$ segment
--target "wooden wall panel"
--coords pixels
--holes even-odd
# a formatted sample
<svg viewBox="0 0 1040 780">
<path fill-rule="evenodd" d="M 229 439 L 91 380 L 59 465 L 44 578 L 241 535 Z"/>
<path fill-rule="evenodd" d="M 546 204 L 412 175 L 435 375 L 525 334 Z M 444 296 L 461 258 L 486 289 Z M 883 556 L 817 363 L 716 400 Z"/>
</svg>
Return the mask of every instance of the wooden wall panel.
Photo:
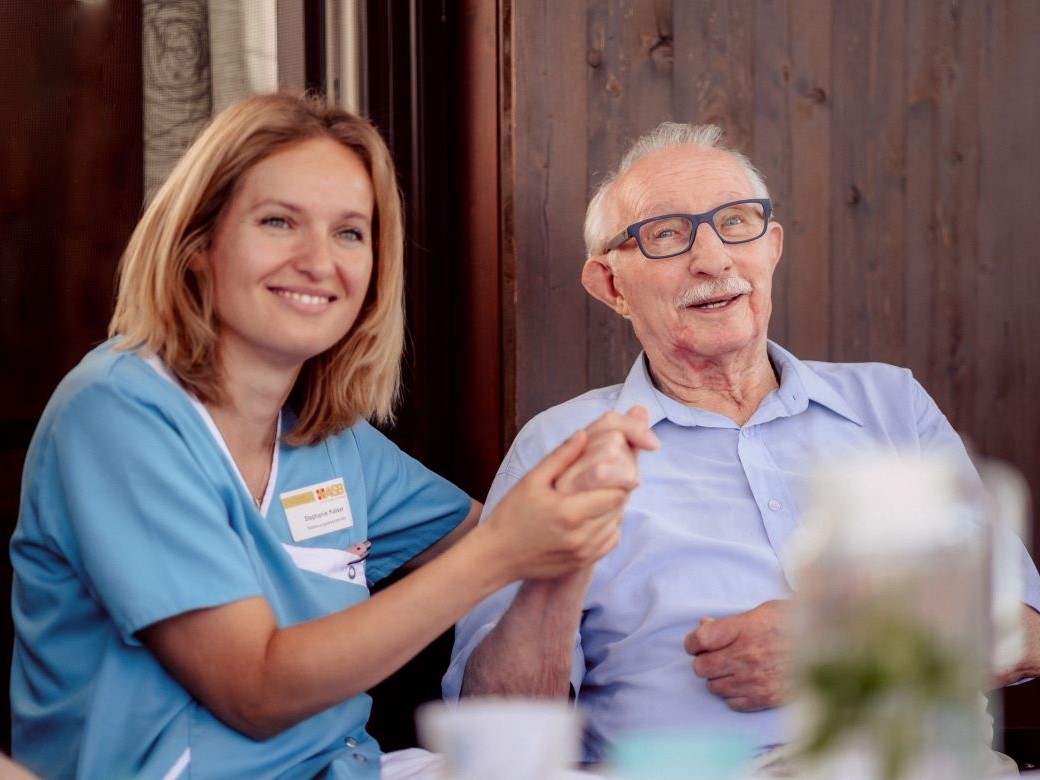
<svg viewBox="0 0 1040 780">
<path fill-rule="evenodd" d="M 1008 218 L 1009 201 L 1029 211 L 1039 204 L 1033 176 L 1040 167 L 1040 111 L 1034 75 L 1040 71 L 1040 5 L 1023 0 L 965 3 L 960 0 L 868 0 L 852 3 L 787 0 L 739 0 L 729 3 L 650 0 L 588 0 L 559 6 L 508 4 L 512 49 L 507 69 L 510 167 L 502 182 L 507 284 L 515 288 L 504 327 L 516 333 L 504 360 L 515 359 L 505 428 L 514 429 L 539 410 L 593 386 L 621 381 L 638 348 L 625 321 L 586 297 L 580 286 L 581 230 L 586 198 L 633 139 L 664 119 L 719 122 L 764 172 L 786 233 L 785 254 L 775 280 L 772 335 L 803 357 L 836 360 L 878 360 L 910 366 L 957 427 L 984 453 L 1009 458 L 1026 472 L 1035 493 L 1040 487 L 1040 426 L 1027 404 L 1040 390 L 1040 357 L 1029 341 L 1040 329 L 1040 310 L 1031 299 L 1039 278 L 1034 256 L 1039 220 Z"/>
<path fill-rule="evenodd" d="M 593 0 L 553 5 L 499 2 L 515 35 L 503 77 L 508 93 L 508 141 L 514 148 L 502 180 L 505 276 L 516 292 L 503 311 L 508 391 L 505 410 L 507 438 L 537 411 L 593 387 L 622 381 L 638 349 L 627 323 L 584 295 L 580 285 L 581 229 L 587 197 L 632 140 L 664 119 L 719 123 L 763 170 L 785 230 L 785 252 L 775 279 L 771 335 L 802 357 L 840 361 L 883 361 L 908 366 L 979 454 L 1007 459 L 1024 472 L 1035 496 L 1040 496 L 1040 412 L 1033 408 L 1040 391 L 1040 309 L 1035 300 L 1040 287 L 1040 220 L 1032 216 L 1040 204 L 1040 88 L 1040 4 L 1029 0 L 731 0 Z M 1015 717 L 1040 726 L 1034 691 L 1032 710 L 1023 704 Z M 1033 534 L 1040 541 L 1040 524 L 1034 511 Z"/>
</svg>

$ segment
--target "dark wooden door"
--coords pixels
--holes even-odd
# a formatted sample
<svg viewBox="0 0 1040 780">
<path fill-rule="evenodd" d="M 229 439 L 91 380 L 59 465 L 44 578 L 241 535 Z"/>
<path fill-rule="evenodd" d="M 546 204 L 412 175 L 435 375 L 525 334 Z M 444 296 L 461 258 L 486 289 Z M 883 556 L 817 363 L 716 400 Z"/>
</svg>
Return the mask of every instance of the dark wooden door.
<svg viewBox="0 0 1040 780">
<path fill-rule="evenodd" d="M 0 382 L 0 521 L 6 541 L 16 522 L 22 463 L 36 421 L 55 385 L 89 347 L 104 339 L 112 307 L 116 265 L 138 215 L 142 197 L 142 142 L 140 1 L 115 0 L 105 3 L 40 1 L 0 3 L 0 223 L 0 365 L 4 365 L 4 381 Z M 9 669 L 11 646 L 10 611 L 4 607 L 0 643 L 0 669 Z M 8 751 L 10 732 L 5 682 L 0 719 L 0 745 Z M 4 598 L 9 594 L 10 564 L 5 550 L 0 567 Z"/>
</svg>

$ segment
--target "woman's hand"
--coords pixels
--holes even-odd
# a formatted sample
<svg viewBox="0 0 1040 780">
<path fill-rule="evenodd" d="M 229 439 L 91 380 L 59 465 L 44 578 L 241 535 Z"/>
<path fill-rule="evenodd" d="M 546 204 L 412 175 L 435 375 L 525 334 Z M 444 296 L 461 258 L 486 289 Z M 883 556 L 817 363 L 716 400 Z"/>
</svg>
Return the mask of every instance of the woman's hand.
<svg viewBox="0 0 1040 780">
<path fill-rule="evenodd" d="M 637 450 L 656 448 L 657 438 L 647 429 L 645 409 L 636 406 L 626 414 L 608 413 L 563 443 L 525 476 L 503 499 L 478 530 L 495 540 L 497 555 L 510 579 L 547 579 L 565 575 L 590 565 L 615 547 L 620 537 L 621 512 L 630 492 L 638 485 Z"/>
<path fill-rule="evenodd" d="M 631 458 L 608 432 L 620 427 L 639 441 L 639 417 L 613 415 L 576 434 L 547 457 L 513 488 L 486 521 L 417 571 L 347 610 L 282 628 L 265 598 L 258 596 L 170 617 L 141 630 L 138 636 L 176 680 L 222 721 L 254 739 L 265 739 L 369 687 L 393 672 L 484 598 L 514 579 L 559 577 L 590 565 L 617 544 L 620 511 L 635 480 L 623 464 L 602 465 L 613 458 Z M 576 470 L 560 482 L 572 466 Z"/>
</svg>

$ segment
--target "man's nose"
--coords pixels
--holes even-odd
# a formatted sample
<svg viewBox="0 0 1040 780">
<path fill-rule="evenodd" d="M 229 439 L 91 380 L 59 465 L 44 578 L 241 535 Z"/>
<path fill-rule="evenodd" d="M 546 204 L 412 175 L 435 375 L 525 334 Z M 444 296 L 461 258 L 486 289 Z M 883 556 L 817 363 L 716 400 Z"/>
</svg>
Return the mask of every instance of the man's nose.
<svg viewBox="0 0 1040 780">
<path fill-rule="evenodd" d="M 691 273 L 701 273 L 715 276 L 724 273 L 732 265 L 727 245 L 723 243 L 711 225 L 703 221 L 698 227 L 692 247 L 689 251 Z"/>
</svg>

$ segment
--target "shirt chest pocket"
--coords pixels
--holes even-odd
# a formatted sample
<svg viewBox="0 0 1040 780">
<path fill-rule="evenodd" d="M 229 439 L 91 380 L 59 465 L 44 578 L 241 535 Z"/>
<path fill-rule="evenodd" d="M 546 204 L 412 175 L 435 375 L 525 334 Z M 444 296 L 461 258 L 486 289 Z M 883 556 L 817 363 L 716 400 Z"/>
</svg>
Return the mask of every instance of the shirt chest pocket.
<svg viewBox="0 0 1040 780">
<path fill-rule="evenodd" d="M 281 544 L 286 552 L 299 569 L 363 587 L 367 587 L 365 564 L 370 544 L 366 541 L 343 548 L 292 545 L 287 543 Z"/>
</svg>

